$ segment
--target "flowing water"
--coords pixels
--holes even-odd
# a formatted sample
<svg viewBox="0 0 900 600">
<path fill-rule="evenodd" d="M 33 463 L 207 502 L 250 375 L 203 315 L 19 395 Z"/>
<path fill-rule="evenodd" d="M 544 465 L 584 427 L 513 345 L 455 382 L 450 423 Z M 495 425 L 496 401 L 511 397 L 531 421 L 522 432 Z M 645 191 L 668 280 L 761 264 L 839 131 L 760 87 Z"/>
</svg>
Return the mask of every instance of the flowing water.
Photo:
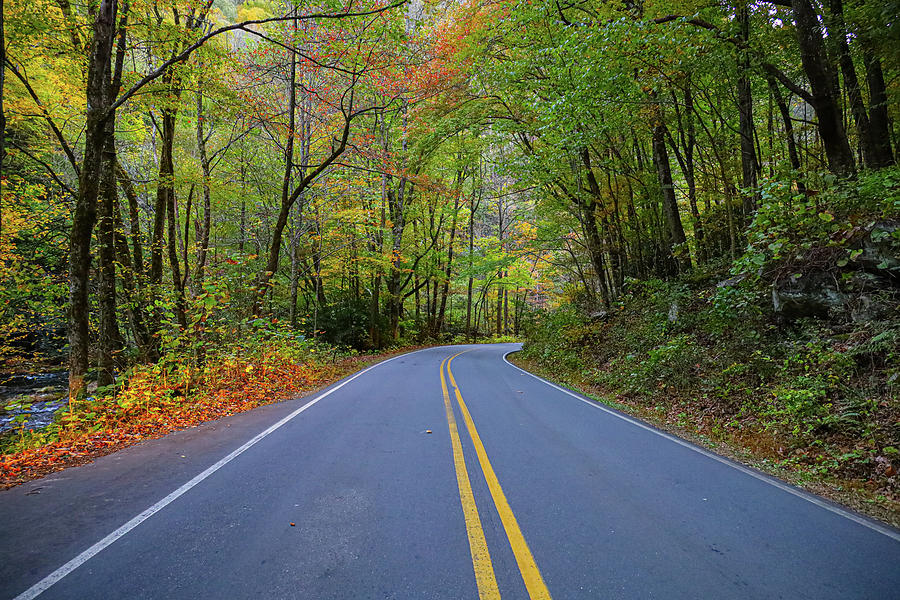
<svg viewBox="0 0 900 600">
<path fill-rule="evenodd" d="M 56 411 L 67 402 L 67 371 L 57 371 L 29 375 L 14 375 L 0 378 L 0 433 L 23 427 L 27 429 L 41 429 L 52 423 Z M 25 414 L 25 420 L 20 419 Z"/>
</svg>

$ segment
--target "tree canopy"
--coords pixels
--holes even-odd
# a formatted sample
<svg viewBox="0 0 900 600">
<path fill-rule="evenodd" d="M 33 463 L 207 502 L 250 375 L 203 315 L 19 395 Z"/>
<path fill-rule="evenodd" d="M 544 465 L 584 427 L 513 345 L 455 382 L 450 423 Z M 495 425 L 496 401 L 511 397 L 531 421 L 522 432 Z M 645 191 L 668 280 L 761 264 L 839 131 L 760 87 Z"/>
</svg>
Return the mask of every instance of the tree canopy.
<svg viewBox="0 0 900 600">
<path fill-rule="evenodd" d="M 201 374 L 213 355 L 248 337 L 325 341 L 336 346 L 371 350 L 410 341 L 514 335 L 533 311 L 569 302 L 590 311 L 611 310 L 632 281 L 730 270 L 769 277 L 804 251 L 790 237 L 807 223 L 856 225 L 868 218 L 897 217 L 898 80 L 896 4 L 836 0 L 755 2 L 474 0 L 451 3 L 425 1 L 111 0 L 5 0 L 3 7 L 0 247 L 0 351 L 6 358 L 39 348 L 67 353 L 72 398 L 83 395 L 87 377 L 109 386 L 135 365 L 165 365 Z M 827 206 L 826 191 L 862 176 L 881 198 Z"/>
</svg>

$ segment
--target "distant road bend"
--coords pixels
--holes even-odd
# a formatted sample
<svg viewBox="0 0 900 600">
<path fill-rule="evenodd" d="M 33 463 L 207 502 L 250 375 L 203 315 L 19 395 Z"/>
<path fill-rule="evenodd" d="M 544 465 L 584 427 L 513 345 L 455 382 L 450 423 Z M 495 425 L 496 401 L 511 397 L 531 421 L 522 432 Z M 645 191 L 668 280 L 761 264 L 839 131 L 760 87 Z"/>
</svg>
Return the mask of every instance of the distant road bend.
<svg viewBox="0 0 900 600">
<path fill-rule="evenodd" d="M 144 443 L 79 467 L 0 493 L 0 598 L 133 599 L 140 598 L 457 599 L 639 599 L 900 599 L 900 532 L 661 432 L 522 371 L 504 360 L 515 344 L 431 348 L 396 357 L 339 382 L 315 396 L 279 403 Z"/>
</svg>

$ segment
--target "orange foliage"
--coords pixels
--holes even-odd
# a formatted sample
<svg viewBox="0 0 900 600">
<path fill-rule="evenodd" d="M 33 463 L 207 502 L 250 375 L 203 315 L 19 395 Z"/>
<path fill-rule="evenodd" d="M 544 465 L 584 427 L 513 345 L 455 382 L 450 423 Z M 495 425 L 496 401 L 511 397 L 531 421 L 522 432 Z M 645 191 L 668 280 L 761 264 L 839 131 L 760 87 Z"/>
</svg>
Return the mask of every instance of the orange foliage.
<svg viewBox="0 0 900 600">
<path fill-rule="evenodd" d="M 410 350 L 406 348 L 385 354 L 356 356 L 330 364 L 307 363 L 299 364 L 277 359 L 263 360 L 254 365 L 234 358 L 227 361 L 208 375 L 195 390 L 186 390 L 143 374 L 134 376 L 120 395 L 83 403 L 74 414 L 94 413 L 88 424 L 63 417 L 59 441 L 47 445 L 0 457 L 0 489 L 6 489 L 68 467 L 89 463 L 95 458 L 111 453 L 144 440 L 158 438 L 174 431 L 249 410 L 258 406 L 300 396 L 359 370 L 371 363 Z"/>
</svg>

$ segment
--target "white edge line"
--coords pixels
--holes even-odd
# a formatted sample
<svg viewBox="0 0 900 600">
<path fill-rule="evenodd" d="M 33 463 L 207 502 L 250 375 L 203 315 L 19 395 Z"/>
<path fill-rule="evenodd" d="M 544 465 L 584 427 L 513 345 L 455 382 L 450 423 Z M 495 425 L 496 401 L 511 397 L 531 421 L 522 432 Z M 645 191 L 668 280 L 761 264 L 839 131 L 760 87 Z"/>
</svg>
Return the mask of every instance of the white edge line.
<svg viewBox="0 0 900 600">
<path fill-rule="evenodd" d="M 14 598 L 14 600 L 30 600 L 41 594 L 94 556 L 210 476 L 241 454 L 303 412 L 342 387 L 371 370 L 386 363 L 431 348 L 427 348 L 394 356 L 369 367 L 353 375 L 327 390 L 255 436 L 166 496 L 67 562 L 34 585 Z"/>
<path fill-rule="evenodd" d="M 694 444 L 659 430 L 636 419 L 613 410 L 597 402 L 564 388 L 519 367 L 508 360 L 508 355 L 521 350 L 510 350 L 503 355 L 503 360 L 512 367 L 590 406 L 659 436 L 753 477 L 838 515 L 842 516 L 854 522 L 886 536 L 896 541 L 900 541 L 900 531 L 885 526 L 819 498 L 761 472 L 735 462 Z"/>
</svg>

